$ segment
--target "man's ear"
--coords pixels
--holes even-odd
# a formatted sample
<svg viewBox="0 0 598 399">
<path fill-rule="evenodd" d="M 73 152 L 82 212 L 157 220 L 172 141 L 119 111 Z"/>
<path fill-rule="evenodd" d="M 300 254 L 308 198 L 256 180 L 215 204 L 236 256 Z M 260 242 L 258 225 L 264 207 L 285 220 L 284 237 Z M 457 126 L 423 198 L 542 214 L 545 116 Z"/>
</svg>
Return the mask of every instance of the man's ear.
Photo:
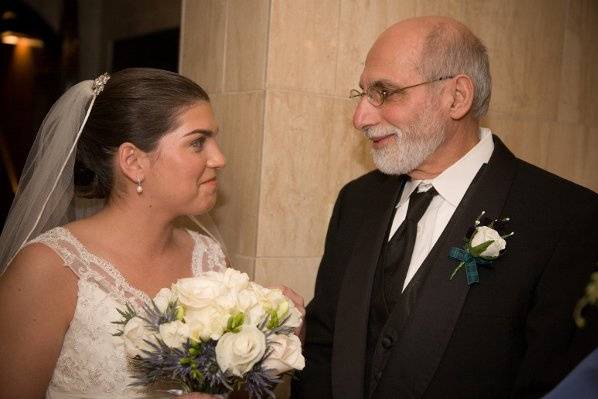
<svg viewBox="0 0 598 399">
<path fill-rule="evenodd" d="M 454 120 L 458 120 L 464 117 L 471 109 L 473 101 L 475 88 L 472 80 L 469 76 L 463 75 L 457 75 L 453 80 L 450 93 L 452 98 L 452 103 L 449 109 L 449 116 Z"/>
<path fill-rule="evenodd" d="M 119 146 L 116 159 L 117 161 L 119 170 L 131 181 L 136 184 L 139 182 L 144 180 L 146 171 L 149 166 L 147 154 L 131 143 L 125 142 Z"/>
</svg>

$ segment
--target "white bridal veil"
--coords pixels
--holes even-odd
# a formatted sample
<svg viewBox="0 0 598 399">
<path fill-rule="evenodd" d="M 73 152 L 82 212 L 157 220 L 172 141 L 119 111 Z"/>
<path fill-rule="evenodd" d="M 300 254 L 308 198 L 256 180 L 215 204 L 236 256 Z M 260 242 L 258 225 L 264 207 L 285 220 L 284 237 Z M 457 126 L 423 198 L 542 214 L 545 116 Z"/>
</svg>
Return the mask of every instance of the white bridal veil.
<svg viewBox="0 0 598 399">
<path fill-rule="evenodd" d="M 4 226 L 0 239 L 0 275 L 4 272 L 20 248 L 27 242 L 41 233 L 59 225 L 67 223 L 74 218 L 74 211 L 71 205 L 74 194 L 74 166 L 77 141 L 82 131 L 96 96 L 100 93 L 109 77 L 105 74 L 94 80 L 83 81 L 72 87 L 54 104 L 42 123 L 26 161 L 19 183 L 19 187 Z"/>
</svg>

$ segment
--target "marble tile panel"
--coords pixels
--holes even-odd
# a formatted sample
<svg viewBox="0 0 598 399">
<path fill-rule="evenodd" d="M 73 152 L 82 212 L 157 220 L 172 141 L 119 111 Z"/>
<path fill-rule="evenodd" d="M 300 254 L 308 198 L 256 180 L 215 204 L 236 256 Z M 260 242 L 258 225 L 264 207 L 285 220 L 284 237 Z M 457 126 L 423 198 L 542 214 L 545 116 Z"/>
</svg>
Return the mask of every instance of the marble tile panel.
<svg viewBox="0 0 598 399">
<path fill-rule="evenodd" d="M 367 54 L 376 39 L 387 27 L 400 20 L 414 16 L 416 7 L 416 0 L 397 1 L 393 0 L 385 0 L 369 2 L 350 0 L 341 0 L 339 31 L 338 58 L 336 69 L 336 76 L 335 95 L 339 97 L 347 97 L 350 90 L 357 87 Z"/>
<path fill-rule="evenodd" d="M 284 257 L 280 258 L 257 258 L 255 264 L 255 281 L 260 284 L 267 286 L 284 285 L 292 289 L 304 297 L 306 305 L 313 297 L 316 277 L 321 257 L 289 258 Z"/>
<path fill-rule="evenodd" d="M 336 66 L 338 48 L 338 29 L 340 6 L 340 0 L 311 0 L 295 1 L 273 0 L 271 8 L 267 76 L 267 87 L 277 89 L 291 89 L 326 94 L 334 94 Z"/>
<path fill-rule="evenodd" d="M 596 39 L 598 35 L 598 2 L 591 0 L 567 1 L 567 16 L 564 41 L 560 85 L 558 118 L 559 122 L 582 123 L 589 126 L 598 127 L 598 76 L 598 43 Z"/>
<path fill-rule="evenodd" d="M 437 15 L 448 16 L 461 20 L 463 15 L 464 4 L 463 0 L 417 0 L 416 13 L 417 16 Z"/>
<path fill-rule="evenodd" d="M 243 93 L 229 93 L 213 96 L 212 101 L 217 120 L 220 124 L 220 131 L 217 139 L 227 160 L 227 166 L 219 172 L 220 196 L 216 206 L 211 212 L 222 234 L 230 253 L 240 255 L 252 257 L 256 255 L 257 225 L 258 204 L 260 185 L 260 170 L 262 147 L 264 91 Z"/>
<path fill-rule="evenodd" d="M 323 244 L 329 218 L 339 190 L 347 182 L 373 168 L 366 141 L 361 134 L 352 127 L 351 118 L 354 106 L 350 100 L 315 96 L 308 93 L 271 91 L 267 95 L 263 153 L 258 242 L 257 256 L 320 256 L 323 251 Z"/>
<path fill-rule="evenodd" d="M 228 0 L 228 19 L 227 24 L 225 74 L 224 91 L 241 91 L 263 89 L 265 88 L 266 59 L 267 55 L 268 35 L 270 4 L 270 0 Z"/>
<path fill-rule="evenodd" d="M 199 83 L 209 94 L 222 92 L 223 86 L 226 15 L 226 0 L 204 0 L 200 1 L 184 0 L 182 6 L 181 31 L 179 66 L 180 73 Z"/>
<path fill-rule="evenodd" d="M 546 165 L 546 169 L 562 177 L 576 182 L 580 184 L 582 179 L 584 163 L 585 144 L 587 136 L 587 130 L 583 125 L 577 124 L 553 123 L 550 127 L 547 142 L 548 156 Z"/>
<path fill-rule="evenodd" d="M 558 100 L 560 93 L 561 62 L 564 37 L 565 11 L 563 0 L 548 0 L 539 2 L 512 0 L 498 1 L 469 1 L 464 3 L 464 22 L 488 47 L 493 78 L 493 94 L 491 109 L 497 112 L 515 114 L 519 117 L 532 117 L 556 120 L 558 109 Z"/>
<path fill-rule="evenodd" d="M 548 160 L 548 143 L 550 136 L 550 132 L 553 124 L 549 122 L 531 119 L 516 119 L 511 115 L 494 112 L 490 112 L 482 121 L 482 126 L 487 126 L 503 141 L 516 156 L 525 160 L 539 167 L 545 168 Z"/>
</svg>

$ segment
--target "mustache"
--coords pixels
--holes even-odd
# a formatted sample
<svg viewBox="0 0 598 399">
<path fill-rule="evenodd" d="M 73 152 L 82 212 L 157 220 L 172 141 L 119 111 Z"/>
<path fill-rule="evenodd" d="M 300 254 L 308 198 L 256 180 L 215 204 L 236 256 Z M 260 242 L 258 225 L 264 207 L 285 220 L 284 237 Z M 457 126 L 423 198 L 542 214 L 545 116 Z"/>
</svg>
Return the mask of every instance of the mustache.
<svg viewBox="0 0 598 399">
<path fill-rule="evenodd" d="M 403 132 L 398 128 L 394 126 L 368 126 L 370 127 L 362 128 L 362 132 L 366 138 L 372 140 L 380 138 L 391 135 L 395 135 L 399 137 L 399 138 L 403 136 Z"/>
</svg>

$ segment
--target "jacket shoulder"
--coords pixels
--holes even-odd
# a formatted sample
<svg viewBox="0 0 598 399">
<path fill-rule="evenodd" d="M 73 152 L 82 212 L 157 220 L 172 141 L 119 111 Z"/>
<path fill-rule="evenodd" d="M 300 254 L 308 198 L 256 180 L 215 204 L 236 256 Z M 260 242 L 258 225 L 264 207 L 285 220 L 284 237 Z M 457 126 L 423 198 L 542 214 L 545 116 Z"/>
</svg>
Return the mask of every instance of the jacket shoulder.
<svg viewBox="0 0 598 399">
<path fill-rule="evenodd" d="M 530 185 L 530 189 L 548 196 L 559 198 L 565 196 L 572 200 L 592 203 L 598 207 L 598 194 L 590 189 L 573 182 L 518 158 L 517 159 L 518 166 L 517 179 L 521 182 L 525 182 Z"/>
</svg>

